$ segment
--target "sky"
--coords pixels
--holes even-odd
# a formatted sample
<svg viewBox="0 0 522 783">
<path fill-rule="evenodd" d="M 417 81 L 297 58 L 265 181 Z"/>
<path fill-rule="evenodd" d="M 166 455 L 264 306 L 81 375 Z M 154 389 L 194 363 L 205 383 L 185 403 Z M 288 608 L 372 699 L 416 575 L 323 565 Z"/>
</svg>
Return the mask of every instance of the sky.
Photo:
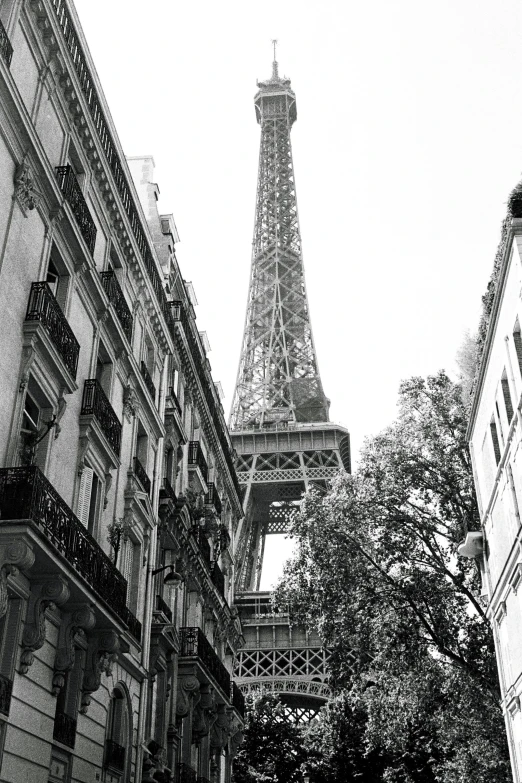
<svg viewBox="0 0 522 783">
<path fill-rule="evenodd" d="M 289 77 L 296 95 L 298 118 L 292 130 L 293 155 L 306 276 L 314 336 L 324 389 L 331 402 L 331 419 L 350 429 L 355 460 L 364 438 L 378 432 L 395 418 L 398 385 L 403 378 L 456 369 L 454 358 L 466 330 L 476 330 L 483 296 L 490 275 L 509 192 L 520 181 L 522 166 L 522 5 L 516 0 L 376 0 L 365 2 L 349 0 L 265 0 L 262 4 L 240 0 L 177 2 L 170 0 L 74 0 L 126 155 L 153 154 L 162 212 L 173 212 L 181 240 L 176 250 L 183 276 L 195 285 L 199 329 L 208 332 L 213 377 L 223 385 L 227 415 L 231 403 L 245 314 L 254 215 L 259 139 L 253 101 L 257 81 L 271 76 L 272 39 L 278 39 L 279 72 Z"/>
</svg>

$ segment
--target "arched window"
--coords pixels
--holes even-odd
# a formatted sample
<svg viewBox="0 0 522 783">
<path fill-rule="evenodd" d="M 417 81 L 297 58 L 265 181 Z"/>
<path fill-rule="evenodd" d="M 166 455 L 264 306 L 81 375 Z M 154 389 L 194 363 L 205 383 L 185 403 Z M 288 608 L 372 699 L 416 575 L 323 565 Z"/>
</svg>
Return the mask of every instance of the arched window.
<svg viewBox="0 0 522 783">
<path fill-rule="evenodd" d="M 118 682 L 112 693 L 109 706 L 104 763 L 105 767 L 111 770 L 113 778 L 118 777 L 122 780 L 127 780 L 129 776 L 129 770 L 131 758 L 132 736 L 132 718 L 129 699 L 126 689 L 122 684 Z"/>
</svg>

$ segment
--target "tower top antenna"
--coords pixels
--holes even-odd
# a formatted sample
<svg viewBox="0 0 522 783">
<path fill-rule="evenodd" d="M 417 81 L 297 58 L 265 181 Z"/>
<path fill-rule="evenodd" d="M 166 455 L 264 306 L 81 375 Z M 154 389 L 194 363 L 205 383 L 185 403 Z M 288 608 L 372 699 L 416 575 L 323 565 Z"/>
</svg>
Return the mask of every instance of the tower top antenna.
<svg viewBox="0 0 522 783">
<path fill-rule="evenodd" d="M 272 39 L 273 53 L 272 75 L 272 79 L 279 79 L 278 70 L 278 65 L 276 57 L 276 51 L 278 40 L 276 39 Z"/>
</svg>

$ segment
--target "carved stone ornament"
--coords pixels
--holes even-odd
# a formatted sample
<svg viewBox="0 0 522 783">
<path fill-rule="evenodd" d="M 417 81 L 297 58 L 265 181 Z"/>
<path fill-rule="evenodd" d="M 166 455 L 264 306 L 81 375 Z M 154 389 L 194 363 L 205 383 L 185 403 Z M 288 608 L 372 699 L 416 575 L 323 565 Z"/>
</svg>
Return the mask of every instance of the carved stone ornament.
<svg viewBox="0 0 522 783">
<path fill-rule="evenodd" d="M 200 698 L 199 688 L 200 684 L 197 678 L 193 675 L 185 676 L 181 675 L 178 677 L 177 690 L 176 713 L 178 718 L 185 718 L 197 703 Z"/>
<path fill-rule="evenodd" d="M 81 714 L 86 714 L 91 701 L 91 695 L 100 687 L 102 673 L 111 676 L 113 663 L 117 660 L 120 649 L 120 641 L 118 636 L 115 631 L 102 631 L 92 636 L 89 641 L 86 659 L 86 666 L 83 680 L 82 691 L 81 705 L 79 710 Z"/>
<path fill-rule="evenodd" d="M 214 708 L 214 700 L 213 695 L 208 684 L 201 684 L 200 691 L 201 698 L 194 708 L 192 726 L 192 739 L 193 743 L 199 743 L 203 737 L 208 735 L 212 724 L 217 716 L 216 710 Z"/>
<path fill-rule="evenodd" d="M 244 741 L 244 734 L 241 729 L 232 734 L 230 741 L 230 755 L 231 759 L 234 759 L 241 745 Z"/>
<path fill-rule="evenodd" d="M 75 657 L 75 639 L 79 636 L 85 638 L 85 632 L 94 629 L 96 620 L 93 608 L 88 604 L 84 604 L 63 617 L 59 635 L 58 646 L 56 652 L 52 685 L 52 693 L 57 696 L 64 686 L 66 673 L 74 667 Z"/>
<path fill-rule="evenodd" d="M 139 409 L 139 404 L 137 395 L 135 390 L 129 383 L 125 388 L 123 394 L 123 413 L 129 422 L 137 413 Z"/>
<path fill-rule="evenodd" d="M 25 158 L 16 168 L 14 180 L 15 189 L 14 194 L 17 201 L 21 208 L 24 215 L 27 216 L 27 211 L 31 211 L 39 205 L 42 195 L 36 186 L 36 179 L 32 168 Z"/>
<path fill-rule="evenodd" d="M 8 597 L 7 584 L 8 576 L 14 577 L 18 575 L 20 569 L 28 569 L 34 564 L 35 556 L 33 551 L 27 543 L 22 540 L 15 540 L 0 546 L 0 619 L 6 614 L 8 603 Z"/>
<path fill-rule="evenodd" d="M 45 609 L 63 605 L 68 600 L 70 593 L 68 583 L 60 574 L 53 578 L 39 584 L 34 583 L 27 611 L 27 617 L 22 636 L 22 652 L 20 662 L 20 673 L 26 674 L 34 660 L 34 652 L 42 647 L 45 641 L 46 628 Z"/>
<path fill-rule="evenodd" d="M 225 748 L 228 742 L 230 725 L 230 720 L 224 703 L 217 706 L 217 714 L 210 733 L 210 745 L 212 749 L 217 749 L 221 750 Z"/>
</svg>

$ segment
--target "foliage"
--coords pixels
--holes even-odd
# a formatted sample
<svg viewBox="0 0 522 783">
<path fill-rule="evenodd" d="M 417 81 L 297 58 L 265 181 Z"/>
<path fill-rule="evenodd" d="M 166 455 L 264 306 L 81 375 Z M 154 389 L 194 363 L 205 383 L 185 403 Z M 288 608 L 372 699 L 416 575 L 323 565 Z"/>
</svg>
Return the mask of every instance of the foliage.
<svg viewBox="0 0 522 783">
<path fill-rule="evenodd" d="M 385 766 L 381 780 L 392 782 L 470 781 L 498 783 L 510 777 L 490 628 L 479 599 L 480 581 L 476 565 L 456 556 L 456 547 L 467 531 L 478 528 L 479 520 L 465 435 L 466 415 L 461 388 L 442 372 L 427 379 L 417 378 L 402 382 L 399 393 L 399 416 L 391 426 L 364 444 L 358 470 L 353 476 L 339 476 L 328 494 L 307 493 L 292 531 L 299 541 L 298 551 L 287 567 L 276 593 L 276 602 L 286 605 L 295 621 L 316 627 L 331 650 L 331 674 L 334 687 L 348 698 L 355 715 L 365 714 L 361 755 L 377 753 Z"/>
<path fill-rule="evenodd" d="M 306 758 L 301 730 L 297 724 L 288 722 L 285 717 L 285 707 L 277 695 L 263 690 L 246 696 L 246 712 L 245 739 L 235 759 L 233 777 L 234 783 L 302 783 L 302 768 Z"/>
</svg>

